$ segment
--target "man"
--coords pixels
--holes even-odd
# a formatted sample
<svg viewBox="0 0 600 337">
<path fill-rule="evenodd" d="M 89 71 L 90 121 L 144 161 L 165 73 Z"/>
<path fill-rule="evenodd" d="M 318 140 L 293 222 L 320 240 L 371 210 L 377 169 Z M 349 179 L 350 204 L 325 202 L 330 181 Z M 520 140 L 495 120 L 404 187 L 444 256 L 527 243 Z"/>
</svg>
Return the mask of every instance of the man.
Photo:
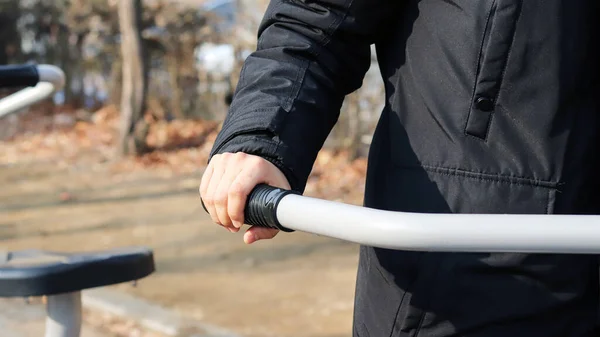
<svg viewBox="0 0 600 337">
<path fill-rule="evenodd" d="M 234 232 L 242 225 L 245 196 L 260 182 L 302 192 L 316 155 L 336 121 L 344 96 L 358 88 L 369 65 L 369 46 L 375 43 L 386 91 L 386 104 L 370 147 L 365 206 L 397 211 L 474 213 L 597 213 L 600 209 L 599 185 L 600 85 L 600 2 L 596 0 L 404 0 L 273 0 L 260 27 L 257 51 L 247 59 L 227 118 L 215 144 L 208 169 L 201 182 L 200 192 L 214 221 Z M 446 336 L 492 337 L 501 336 L 552 337 L 593 336 L 599 307 L 598 257 L 580 255 L 439 253 L 407 252 L 361 247 L 357 283 L 353 333 L 355 337 Z M 243 237 L 247 243 L 274 237 L 277 232 L 252 227 Z"/>
</svg>

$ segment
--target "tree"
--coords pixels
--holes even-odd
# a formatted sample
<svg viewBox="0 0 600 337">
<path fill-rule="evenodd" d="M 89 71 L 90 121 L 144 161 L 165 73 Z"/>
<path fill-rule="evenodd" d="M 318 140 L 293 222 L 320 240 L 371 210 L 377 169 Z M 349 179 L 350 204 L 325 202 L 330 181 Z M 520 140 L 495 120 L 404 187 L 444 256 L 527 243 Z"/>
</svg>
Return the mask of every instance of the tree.
<svg viewBox="0 0 600 337">
<path fill-rule="evenodd" d="M 149 128 L 143 117 L 145 110 L 147 90 L 147 66 L 141 36 L 142 0 L 120 0 L 118 4 L 119 23 L 121 38 L 122 80 L 120 137 L 119 150 L 119 155 L 140 154 L 147 151 L 146 137 Z"/>
<path fill-rule="evenodd" d="M 6 1 L 0 1 L 0 64 L 16 63 L 20 61 L 19 57 L 21 53 L 21 37 L 18 28 L 18 19 L 19 19 L 21 10 L 18 1 L 14 0 L 10 0 Z"/>
</svg>

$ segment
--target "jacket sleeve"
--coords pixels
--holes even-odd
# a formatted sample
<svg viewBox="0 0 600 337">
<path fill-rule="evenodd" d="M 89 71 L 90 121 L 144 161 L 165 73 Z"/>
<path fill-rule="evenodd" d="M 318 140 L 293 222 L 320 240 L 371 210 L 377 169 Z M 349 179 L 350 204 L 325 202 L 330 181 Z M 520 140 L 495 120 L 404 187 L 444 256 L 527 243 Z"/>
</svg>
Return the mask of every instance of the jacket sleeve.
<svg viewBox="0 0 600 337">
<path fill-rule="evenodd" d="M 229 111 L 211 152 L 211 158 L 214 154 L 228 152 L 243 152 L 260 156 L 272 162 L 284 172 L 294 190 L 302 193 L 317 155 L 337 120 L 345 96 L 360 87 L 370 64 L 370 47 L 386 25 L 385 21 L 395 11 L 391 7 L 400 0 L 272 0 L 269 5 L 259 28 L 257 49 L 245 61 Z"/>
</svg>

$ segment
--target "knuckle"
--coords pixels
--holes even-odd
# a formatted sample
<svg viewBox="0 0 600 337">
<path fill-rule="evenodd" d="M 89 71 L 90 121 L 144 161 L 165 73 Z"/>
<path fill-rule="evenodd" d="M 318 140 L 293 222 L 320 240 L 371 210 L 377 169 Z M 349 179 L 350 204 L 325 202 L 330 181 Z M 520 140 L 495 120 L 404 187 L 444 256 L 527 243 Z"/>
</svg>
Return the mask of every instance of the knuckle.
<svg viewBox="0 0 600 337">
<path fill-rule="evenodd" d="M 206 206 L 207 205 L 212 205 L 214 204 L 214 200 L 212 196 L 213 195 L 206 195 L 202 196 L 202 199 Z"/>
<path fill-rule="evenodd" d="M 214 203 L 221 206 L 226 204 L 228 197 L 227 193 L 219 193 L 215 196 L 214 201 Z"/>
<path fill-rule="evenodd" d="M 228 226 L 228 227 L 232 225 L 232 224 L 231 220 L 229 216 L 226 212 L 222 212 L 219 217 L 223 226 Z"/>
<path fill-rule="evenodd" d="M 243 186 L 239 183 L 235 183 L 233 184 L 232 184 L 228 192 L 230 198 L 231 197 L 236 198 L 240 198 L 244 197 L 244 190 Z"/>
<path fill-rule="evenodd" d="M 238 212 L 234 212 L 229 214 L 231 220 L 239 222 L 241 222 L 245 219 L 244 218 L 242 214 Z"/>
<path fill-rule="evenodd" d="M 223 162 L 228 162 L 226 161 L 230 160 L 233 155 L 232 153 L 223 153 L 222 155 L 221 153 L 221 158 Z"/>
<path fill-rule="evenodd" d="M 246 158 L 247 155 L 244 153 L 242 152 L 232 153 L 228 161 L 228 165 L 238 165 L 241 163 L 245 162 Z"/>
<path fill-rule="evenodd" d="M 239 221 L 243 220 L 243 208 L 238 205 L 232 206 L 230 203 L 228 210 L 228 212 L 230 216 L 233 220 L 239 220 Z"/>
<path fill-rule="evenodd" d="M 223 220 L 225 220 L 224 216 L 223 218 L 223 213 L 221 208 L 220 207 L 216 207 L 215 210 L 215 217 L 217 220 L 219 224 L 223 224 Z"/>
<path fill-rule="evenodd" d="M 252 164 L 254 168 L 258 169 L 262 169 L 266 168 L 267 161 L 261 157 L 256 156 L 253 160 Z"/>
</svg>

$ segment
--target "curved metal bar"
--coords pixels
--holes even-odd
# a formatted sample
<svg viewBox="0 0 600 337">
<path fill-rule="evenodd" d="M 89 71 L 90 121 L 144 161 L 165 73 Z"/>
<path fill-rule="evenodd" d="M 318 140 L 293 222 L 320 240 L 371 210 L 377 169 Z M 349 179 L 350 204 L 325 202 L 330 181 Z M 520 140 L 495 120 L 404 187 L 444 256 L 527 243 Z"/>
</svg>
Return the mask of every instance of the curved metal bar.
<svg viewBox="0 0 600 337">
<path fill-rule="evenodd" d="M 600 216 L 592 215 L 544 215 L 500 214 L 430 214 L 384 211 L 291 194 L 283 197 L 277 206 L 276 213 L 278 221 L 284 226 L 290 229 L 331 237 L 364 245 L 397 250 L 465 252 L 516 252 L 582 254 L 600 254 Z"/>
</svg>

